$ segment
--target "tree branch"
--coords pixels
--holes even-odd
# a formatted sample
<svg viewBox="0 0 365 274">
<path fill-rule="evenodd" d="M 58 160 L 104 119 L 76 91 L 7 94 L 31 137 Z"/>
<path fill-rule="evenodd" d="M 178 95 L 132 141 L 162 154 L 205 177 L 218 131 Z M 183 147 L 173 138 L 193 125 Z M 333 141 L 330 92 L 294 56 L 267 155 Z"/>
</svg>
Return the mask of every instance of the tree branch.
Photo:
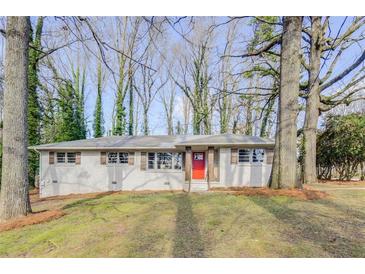
<svg viewBox="0 0 365 274">
<path fill-rule="evenodd" d="M 343 72 L 339 74 L 331 80 L 326 83 L 321 84 L 320 89 L 322 91 L 326 89 L 331 86 L 345 77 L 360 65 L 365 59 L 365 50 L 360 57 L 350 66 L 343 71 Z"/>
</svg>

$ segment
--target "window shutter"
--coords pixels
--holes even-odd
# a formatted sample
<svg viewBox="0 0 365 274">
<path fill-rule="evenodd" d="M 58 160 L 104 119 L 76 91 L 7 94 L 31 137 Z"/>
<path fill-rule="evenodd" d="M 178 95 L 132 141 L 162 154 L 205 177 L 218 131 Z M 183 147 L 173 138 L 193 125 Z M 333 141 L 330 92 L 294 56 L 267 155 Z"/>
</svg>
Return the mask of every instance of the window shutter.
<svg viewBox="0 0 365 274">
<path fill-rule="evenodd" d="M 54 164 L 54 152 L 49 152 L 49 163 L 50 165 Z"/>
<path fill-rule="evenodd" d="M 231 164 L 237 164 L 237 148 L 231 148 Z"/>
<path fill-rule="evenodd" d="M 267 149 L 265 150 L 266 156 L 266 163 L 268 164 L 272 164 L 273 162 L 274 153 L 274 149 Z"/>
<path fill-rule="evenodd" d="M 146 152 L 141 152 L 141 160 L 140 165 L 141 163 L 140 169 L 142 170 L 146 170 Z"/>
<path fill-rule="evenodd" d="M 129 152 L 128 155 L 128 165 L 134 165 L 134 159 L 135 153 L 133 152 Z"/>
<path fill-rule="evenodd" d="M 100 155 L 100 164 L 102 165 L 106 165 L 106 152 L 101 152 Z"/>
<path fill-rule="evenodd" d="M 81 152 L 76 152 L 76 156 L 75 163 L 76 165 L 80 165 L 81 163 Z"/>
</svg>

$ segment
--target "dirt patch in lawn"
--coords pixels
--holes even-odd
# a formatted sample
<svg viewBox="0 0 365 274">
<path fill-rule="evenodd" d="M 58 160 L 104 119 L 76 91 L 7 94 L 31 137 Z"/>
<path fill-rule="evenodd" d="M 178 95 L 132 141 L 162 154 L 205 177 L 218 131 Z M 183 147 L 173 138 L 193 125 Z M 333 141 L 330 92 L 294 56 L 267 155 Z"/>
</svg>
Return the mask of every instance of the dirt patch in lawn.
<svg viewBox="0 0 365 274">
<path fill-rule="evenodd" d="M 221 192 L 234 195 L 257 196 L 263 196 L 267 197 L 278 196 L 286 196 L 295 198 L 303 200 L 315 200 L 324 198 L 329 195 L 325 192 L 321 191 L 312 189 L 306 186 L 304 189 L 278 189 L 262 188 L 240 187 L 216 188 L 212 188 L 211 191 L 216 192 Z"/>
<path fill-rule="evenodd" d="M 0 223 L 0 232 L 22 227 L 41 223 L 60 218 L 61 217 L 65 215 L 65 213 L 61 210 L 51 210 L 47 211 L 43 211 L 35 213 L 32 213 L 26 216 L 18 218 L 2 223 Z"/>
</svg>

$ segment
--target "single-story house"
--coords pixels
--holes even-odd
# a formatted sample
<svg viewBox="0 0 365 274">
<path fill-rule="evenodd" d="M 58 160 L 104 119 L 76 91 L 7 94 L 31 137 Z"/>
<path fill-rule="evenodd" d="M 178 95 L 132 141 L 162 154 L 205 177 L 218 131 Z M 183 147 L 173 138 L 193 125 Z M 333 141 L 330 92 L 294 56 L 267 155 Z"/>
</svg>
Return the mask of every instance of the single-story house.
<svg viewBox="0 0 365 274">
<path fill-rule="evenodd" d="M 197 135 L 189 136 L 185 135 L 171 136 L 164 135 L 156 136 L 113 136 L 48 144 L 31 147 L 40 153 L 40 163 L 39 184 L 41 197 L 67 194 L 125 190 L 181 190 L 202 191 L 212 187 L 248 186 L 253 187 L 262 187 L 267 185 L 272 167 L 274 143 L 273 139 L 231 134 L 222 134 L 220 135 Z"/>
</svg>

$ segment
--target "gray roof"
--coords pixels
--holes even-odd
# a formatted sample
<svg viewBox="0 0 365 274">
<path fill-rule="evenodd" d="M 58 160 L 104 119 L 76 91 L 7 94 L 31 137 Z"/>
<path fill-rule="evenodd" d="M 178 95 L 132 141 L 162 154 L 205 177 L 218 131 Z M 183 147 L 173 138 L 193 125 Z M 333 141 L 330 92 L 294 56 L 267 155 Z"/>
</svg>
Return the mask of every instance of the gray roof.
<svg viewBox="0 0 365 274">
<path fill-rule="evenodd" d="M 264 138 L 252 136 L 229 134 L 221 134 L 219 135 L 178 135 L 174 136 L 164 135 L 140 136 L 111 136 L 89 139 L 71 141 L 34 146 L 29 148 L 40 150 L 65 149 L 73 149 L 96 150 L 111 148 L 134 149 L 172 149 L 183 146 L 202 145 L 214 145 L 218 146 L 241 145 L 251 145 L 274 146 L 274 140 L 268 138 Z"/>
</svg>

